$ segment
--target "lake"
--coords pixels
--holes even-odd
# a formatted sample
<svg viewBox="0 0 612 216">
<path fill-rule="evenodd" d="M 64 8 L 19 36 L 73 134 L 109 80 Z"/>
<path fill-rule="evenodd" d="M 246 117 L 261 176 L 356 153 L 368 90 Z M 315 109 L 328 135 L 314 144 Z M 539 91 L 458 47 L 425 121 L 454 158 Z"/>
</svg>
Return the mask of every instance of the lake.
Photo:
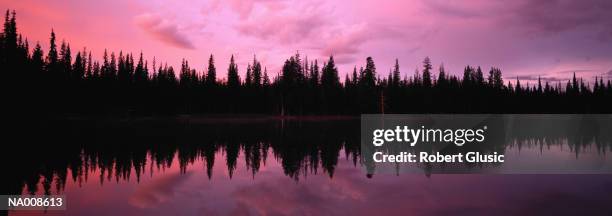
<svg viewBox="0 0 612 216">
<path fill-rule="evenodd" d="M 11 161 L 6 177 L 8 181 L 6 194 L 60 194 L 66 196 L 67 210 L 42 212 L 28 211 L 10 211 L 9 215 L 55 214 L 65 215 L 378 215 L 382 214 L 399 215 L 609 215 L 612 209 L 612 174 L 602 174 L 440 174 L 426 170 L 408 173 L 385 173 L 367 174 L 361 152 L 360 118 L 231 118 L 169 118 L 112 119 L 70 119 L 38 121 L 21 125 L 20 140 L 6 148 L 18 159 Z M 524 132 L 517 132 L 496 143 L 496 148 L 500 148 L 513 162 L 496 169 L 507 167 L 524 169 L 534 163 L 542 167 L 558 167 L 574 170 L 597 163 L 606 170 L 611 166 L 612 142 L 608 133 L 592 133 L 592 128 L 575 134 L 564 133 L 543 135 L 539 138 Z M 538 119 L 527 119 L 524 125 L 538 125 Z M 610 124 L 607 120 L 596 130 L 607 130 Z M 593 125 L 587 117 L 575 121 Z"/>
</svg>

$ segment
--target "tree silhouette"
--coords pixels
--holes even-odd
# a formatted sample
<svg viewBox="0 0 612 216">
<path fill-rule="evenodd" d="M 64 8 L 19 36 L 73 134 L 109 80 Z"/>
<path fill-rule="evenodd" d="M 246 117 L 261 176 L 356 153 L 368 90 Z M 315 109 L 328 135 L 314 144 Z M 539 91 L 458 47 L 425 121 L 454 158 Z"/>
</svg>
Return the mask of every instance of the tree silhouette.
<svg viewBox="0 0 612 216">
<path fill-rule="evenodd" d="M 238 74 L 238 68 L 234 61 L 234 57 L 232 54 L 230 61 L 229 68 L 228 66 L 227 80 L 227 84 L 230 89 L 235 89 L 239 87 L 241 83 L 240 82 L 240 78 Z"/>
<path fill-rule="evenodd" d="M 209 86 L 216 86 L 217 82 L 216 79 L 216 69 L 214 63 L 213 55 L 211 54 L 209 58 L 208 64 L 208 68 L 206 76 L 206 84 Z"/>
<path fill-rule="evenodd" d="M 254 55 L 245 71 L 245 81 L 241 81 L 235 57 L 231 56 L 225 82 L 219 82 L 217 77 L 214 56 L 210 54 L 206 71 L 199 71 L 184 58 L 178 71 L 154 57 L 151 68 L 142 52 L 136 59 L 132 53 L 110 51 L 105 49 L 100 61 L 96 60 L 88 50 L 73 51 L 68 42 L 62 41 L 58 48 L 55 31 L 51 30 L 47 54 L 38 43 L 30 49 L 28 40 L 17 32 L 16 13 L 7 11 L 0 40 L 0 67 L 6 75 L 4 81 L 9 88 L 23 94 L 11 94 L 8 100 L 15 112 L 26 112 L 30 114 L 54 116 L 60 114 L 105 115 L 166 115 L 171 114 L 248 113 L 275 115 L 355 115 L 363 113 L 597 113 L 609 113 L 612 108 L 610 101 L 612 94 L 611 82 L 603 76 L 598 76 L 590 83 L 574 74 L 571 79 L 552 83 L 543 77 L 532 80 L 513 79 L 505 84 L 501 69 L 491 66 L 485 79 L 482 67 L 468 65 L 464 68 L 462 77 L 457 77 L 440 65 L 436 76 L 429 56 L 422 61 L 422 68 L 416 68 L 414 74 L 401 73 L 398 58 L 388 72 L 380 78 L 373 57 L 366 57 L 365 67 L 352 67 L 340 81 L 339 72 L 333 55 L 321 65 L 317 59 L 310 60 L 297 53 L 286 59 L 280 72 L 271 74 Z"/>
<path fill-rule="evenodd" d="M 427 88 L 431 87 L 432 83 L 431 74 L 431 69 L 433 68 L 431 64 L 431 61 L 429 57 L 426 57 L 423 62 L 423 82 L 422 82 L 424 87 Z"/>
</svg>

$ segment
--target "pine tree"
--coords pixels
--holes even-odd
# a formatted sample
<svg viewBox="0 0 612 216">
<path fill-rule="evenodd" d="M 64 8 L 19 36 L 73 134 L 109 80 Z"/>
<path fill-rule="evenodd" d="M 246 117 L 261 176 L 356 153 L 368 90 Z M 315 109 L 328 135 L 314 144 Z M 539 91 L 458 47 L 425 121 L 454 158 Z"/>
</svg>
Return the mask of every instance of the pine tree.
<svg viewBox="0 0 612 216">
<path fill-rule="evenodd" d="M 396 59 L 395 64 L 393 70 L 392 83 L 393 87 L 399 87 L 400 79 L 400 71 L 398 59 Z"/>
<path fill-rule="evenodd" d="M 356 66 L 355 65 L 352 75 L 352 83 L 353 81 L 352 85 L 357 85 L 359 81 L 358 78 Z"/>
<path fill-rule="evenodd" d="M 320 83 L 320 76 L 318 62 L 315 58 L 315 60 L 314 64 L 311 64 L 310 81 L 311 85 L 315 87 Z"/>
<path fill-rule="evenodd" d="M 216 69 L 214 65 L 214 61 L 212 53 L 209 58 L 208 64 L 208 68 L 206 78 L 206 84 L 209 86 L 216 86 Z"/>
<path fill-rule="evenodd" d="M 252 70 L 252 82 L 256 88 L 261 86 L 262 73 L 261 70 L 261 66 L 260 62 L 257 61 L 256 56 L 254 56 Z"/>
<path fill-rule="evenodd" d="M 93 75 L 93 62 L 92 58 L 91 51 L 89 51 L 87 59 L 87 63 L 85 75 L 86 78 L 91 78 Z"/>
<path fill-rule="evenodd" d="M 271 86 L 270 85 L 270 80 L 267 72 L 267 68 L 264 68 L 264 72 L 262 85 L 265 87 Z"/>
<path fill-rule="evenodd" d="M 539 75 L 538 77 L 538 82 L 537 93 L 540 94 L 543 92 L 542 89 L 541 77 Z"/>
<path fill-rule="evenodd" d="M 111 78 L 110 73 L 110 63 L 108 54 L 106 49 L 104 50 L 103 59 L 103 63 L 101 67 L 100 76 L 105 79 L 107 79 Z"/>
<path fill-rule="evenodd" d="M 245 78 L 245 86 L 249 87 L 252 86 L 252 69 L 250 64 L 247 65 L 247 70 Z"/>
<path fill-rule="evenodd" d="M 55 40 L 56 42 L 56 37 L 54 32 L 53 30 L 51 31 L 50 44 L 49 51 L 47 55 L 47 66 L 48 66 L 47 70 L 50 71 L 56 70 L 56 69 L 58 62 L 58 54 L 56 49 L 56 45 Z"/>
<path fill-rule="evenodd" d="M 321 81 L 321 85 L 325 88 L 332 88 L 339 87 L 340 85 L 337 68 L 336 68 L 333 56 L 330 56 L 329 60 L 325 66 L 323 67 Z"/>
<path fill-rule="evenodd" d="M 143 85 L 147 80 L 148 78 L 148 74 L 144 66 L 143 59 L 143 55 L 141 51 L 138 62 L 136 66 L 134 77 L 135 83 L 139 85 Z"/>
<path fill-rule="evenodd" d="M 464 86 L 468 86 L 472 84 L 474 80 L 473 79 L 474 75 L 474 70 L 470 65 L 466 66 L 464 70 L 463 77 L 462 81 Z"/>
<path fill-rule="evenodd" d="M 478 66 L 474 75 L 474 79 L 473 79 L 478 86 L 483 86 L 484 84 L 484 76 L 482 70 L 480 66 Z"/>
<path fill-rule="evenodd" d="M 71 66 L 72 63 L 71 52 L 70 46 L 64 42 L 62 42 L 60 50 L 60 67 L 62 71 L 64 79 L 70 77 L 72 69 Z"/>
<path fill-rule="evenodd" d="M 12 16 L 9 15 L 9 10 L 7 10 L 5 18 L 4 29 L 2 36 L 3 42 L 1 46 L 7 54 L 6 57 L 7 63 L 12 64 L 13 58 L 14 58 L 13 53 L 17 52 L 18 42 L 18 36 L 16 28 L 16 15 L 15 11 L 11 12 Z"/>
<path fill-rule="evenodd" d="M 423 68 L 424 66 L 423 73 L 423 86 L 427 88 L 430 87 L 431 87 L 432 83 L 431 76 L 431 72 L 432 66 L 431 61 L 429 57 L 426 57 L 423 62 Z"/>
<path fill-rule="evenodd" d="M 38 73 L 44 69 L 43 66 L 44 68 L 43 52 L 41 47 L 40 44 L 37 43 L 31 57 L 32 58 L 31 63 L 32 61 L 33 72 Z"/>
<path fill-rule="evenodd" d="M 179 83 L 180 81 L 181 86 L 188 87 L 192 84 L 193 79 L 191 76 L 191 71 L 188 64 L 188 61 L 184 59 L 182 59 L 180 75 L 179 74 L 180 79 Z"/>
<path fill-rule="evenodd" d="M 361 80 L 361 84 L 366 87 L 371 88 L 375 86 L 376 84 L 376 67 L 372 58 L 373 57 L 367 57 L 366 60 L 366 67 L 364 71 L 363 72 L 363 77 Z"/>
<path fill-rule="evenodd" d="M 497 68 L 493 67 L 492 67 L 489 72 L 488 81 L 489 86 L 490 86 L 496 89 L 501 89 L 503 86 L 503 80 L 501 74 L 501 70 Z"/>
<path fill-rule="evenodd" d="M 281 81 L 283 88 L 291 88 L 302 84 L 305 78 L 304 73 L 303 75 L 301 61 L 298 53 L 296 55 L 291 57 L 287 59 L 283 65 L 282 72 Z"/>
<path fill-rule="evenodd" d="M 115 56 L 114 52 L 111 52 L 110 58 L 109 71 L 108 69 L 109 77 L 112 79 L 110 80 L 115 80 L 115 79 L 117 75 L 117 65 Z"/>
<path fill-rule="evenodd" d="M 571 85 L 571 90 L 569 91 L 573 94 L 577 94 L 579 93 L 579 89 L 578 82 L 576 77 L 576 73 L 574 71 Z"/>
<path fill-rule="evenodd" d="M 227 79 L 228 79 L 227 82 L 228 87 L 233 88 L 238 88 L 240 85 L 240 78 L 238 74 L 238 70 L 237 65 L 236 65 L 234 60 L 234 56 L 232 55 L 230 60 L 230 64 L 228 68 Z"/>
<path fill-rule="evenodd" d="M 83 63 L 83 59 L 81 55 L 81 53 L 77 53 L 77 54 L 75 58 L 74 65 L 72 66 L 73 70 L 72 74 L 74 80 L 82 80 L 85 74 L 85 66 Z"/>
<path fill-rule="evenodd" d="M 439 69 L 438 84 L 439 85 L 445 85 L 446 83 L 446 72 L 443 64 L 441 64 Z"/>
</svg>

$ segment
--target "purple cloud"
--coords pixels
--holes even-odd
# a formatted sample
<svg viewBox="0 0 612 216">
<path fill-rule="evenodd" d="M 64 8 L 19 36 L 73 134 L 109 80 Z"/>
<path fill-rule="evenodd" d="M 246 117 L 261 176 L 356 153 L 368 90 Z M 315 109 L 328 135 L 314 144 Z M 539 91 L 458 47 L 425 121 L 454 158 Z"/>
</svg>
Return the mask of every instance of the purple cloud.
<svg viewBox="0 0 612 216">
<path fill-rule="evenodd" d="M 382 25 L 376 26 L 363 23 L 362 24 L 354 25 L 344 29 L 339 33 L 331 37 L 325 46 L 321 51 L 321 54 L 325 56 L 333 55 L 339 64 L 350 63 L 356 60 L 354 56 L 360 52 L 360 47 L 367 42 L 374 40 L 380 40 L 394 38 L 399 38 L 404 35 L 400 32 Z"/>
<path fill-rule="evenodd" d="M 437 13 L 443 15 L 466 19 L 478 17 L 484 17 L 487 19 L 500 24 L 509 25 L 523 29 L 530 33 L 556 33 L 581 28 L 586 28 L 600 33 L 603 38 L 612 39 L 612 1 L 604 0 L 594 0 L 586 2 L 582 1 L 550 0 L 537 1 L 525 0 L 520 0 L 509 2 L 481 1 L 475 1 L 468 3 L 456 3 L 445 1 L 443 2 L 434 0 L 432 1 L 423 1 L 428 8 Z"/>
<path fill-rule="evenodd" d="M 315 37 L 321 27 L 325 26 L 326 22 L 322 17 L 315 14 L 305 14 L 297 16 L 277 16 L 270 14 L 270 16 L 264 16 L 239 24 L 237 27 L 238 32 L 244 35 L 252 36 L 259 39 L 266 40 L 273 40 L 283 44 L 289 44 L 303 41 Z"/>
<path fill-rule="evenodd" d="M 180 173 L 172 173 L 152 180 L 151 182 L 145 183 L 136 188 L 135 192 L 129 197 L 129 203 L 134 206 L 141 208 L 148 208 L 153 207 L 161 203 L 172 199 L 176 192 L 177 187 L 179 186 L 192 175 L 189 173 L 182 174 Z"/>
<path fill-rule="evenodd" d="M 605 78 L 612 79 L 612 70 L 609 70 L 609 71 L 602 74 L 601 76 Z"/>
<path fill-rule="evenodd" d="M 158 40 L 162 42 L 179 48 L 188 49 L 195 49 L 195 47 L 189 39 L 179 31 L 177 25 L 170 22 L 158 16 L 150 14 L 143 14 L 134 18 L 134 22 L 142 29 L 149 34 Z"/>
<path fill-rule="evenodd" d="M 224 3 L 234 12 L 238 15 L 241 20 L 246 19 L 250 17 L 257 4 L 261 4 L 270 10 L 280 10 L 285 8 L 285 5 L 281 3 L 284 0 L 228 0 L 224 1 L 218 0 L 213 0 L 203 7 L 201 12 L 204 14 L 209 14 L 215 11 L 217 11 L 223 6 L 222 3 Z"/>
<path fill-rule="evenodd" d="M 534 31 L 554 33 L 584 27 L 589 27 L 601 32 L 612 38 L 612 12 L 612 2 L 605 0 L 595 0 L 586 2 L 580 1 L 567 1 L 554 0 L 550 1 L 524 1 L 514 10 L 516 22 L 529 28 Z"/>
<path fill-rule="evenodd" d="M 565 81 L 569 80 L 569 78 L 552 77 L 548 76 L 530 75 L 521 75 L 513 77 L 508 77 L 511 78 L 518 79 L 522 81 L 536 81 L 540 78 L 543 83 L 547 82 L 552 83 L 554 82 Z"/>
</svg>

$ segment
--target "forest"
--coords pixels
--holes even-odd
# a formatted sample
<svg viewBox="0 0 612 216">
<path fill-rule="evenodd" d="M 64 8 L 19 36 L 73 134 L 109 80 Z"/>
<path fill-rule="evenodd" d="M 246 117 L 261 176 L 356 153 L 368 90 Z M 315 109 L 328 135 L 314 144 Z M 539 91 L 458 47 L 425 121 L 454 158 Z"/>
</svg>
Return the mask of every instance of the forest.
<svg viewBox="0 0 612 216">
<path fill-rule="evenodd" d="M 485 72 L 481 67 L 466 65 L 461 76 L 454 75 L 446 71 L 443 65 L 434 68 L 429 57 L 425 57 L 420 68 L 411 75 L 402 77 L 397 58 L 392 70 L 386 74 L 377 70 L 374 60 L 370 57 L 366 58 L 365 67 L 354 67 L 344 78 L 340 77 L 333 56 L 322 62 L 308 60 L 297 53 L 285 60 L 281 71 L 271 73 L 254 57 L 247 67 L 245 75 L 241 77 L 234 56 L 230 58 L 226 79 L 218 79 L 214 56 L 210 55 L 204 71 L 198 71 L 184 59 L 179 69 L 155 59 L 151 62 L 144 59 L 142 54 L 105 51 L 100 61 L 95 59 L 86 49 L 73 51 L 67 42 L 58 43 L 55 32 L 51 31 L 48 50 L 43 51 L 39 42 L 31 46 L 26 37 L 17 31 L 16 12 L 7 10 L 0 39 L 0 70 L 3 75 L 2 85 L 8 93 L 5 106 L 14 112 L 42 115 L 164 115 L 187 114 L 257 114 L 286 116 L 291 115 L 357 115 L 365 113 L 609 113 L 612 108 L 612 90 L 611 81 L 598 76 L 591 80 L 584 80 L 574 75 L 572 79 L 552 83 L 538 79 L 537 84 L 522 84 L 520 80 L 504 77 L 500 68 L 493 67 Z"/>
</svg>

